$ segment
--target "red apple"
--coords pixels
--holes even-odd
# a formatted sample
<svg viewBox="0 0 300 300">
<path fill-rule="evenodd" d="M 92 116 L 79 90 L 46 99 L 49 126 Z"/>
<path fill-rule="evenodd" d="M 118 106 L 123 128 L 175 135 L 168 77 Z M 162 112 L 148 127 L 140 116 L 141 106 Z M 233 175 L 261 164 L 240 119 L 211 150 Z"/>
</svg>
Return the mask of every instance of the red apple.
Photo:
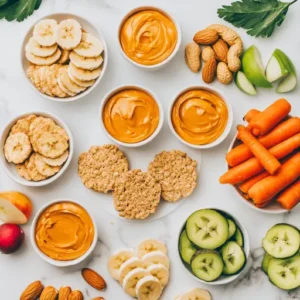
<svg viewBox="0 0 300 300">
<path fill-rule="evenodd" d="M 18 250 L 21 245 L 23 242 L 25 237 L 24 232 L 21 227 L 15 224 L 4 224 L 0 225 L 0 251 L 5 254 L 10 254 Z"/>
</svg>

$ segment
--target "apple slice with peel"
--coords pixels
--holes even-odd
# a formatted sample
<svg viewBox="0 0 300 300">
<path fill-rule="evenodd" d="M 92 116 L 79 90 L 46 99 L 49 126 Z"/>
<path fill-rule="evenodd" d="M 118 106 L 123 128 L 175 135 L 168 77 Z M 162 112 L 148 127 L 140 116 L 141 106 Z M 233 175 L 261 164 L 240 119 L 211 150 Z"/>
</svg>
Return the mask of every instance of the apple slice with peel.
<svg viewBox="0 0 300 300">
<path fill-rule="evenodd" d="M 284 77 L 288 75 L 289 72 L 286 67 L 282 59 L 282 55 L 279 52 L 277 48 L 273 53 L 267 65 L 266 70 L 266 77 L 269 82 L 273 82 Z"/>
<path fill-rule="evenodd" d="M 7 192 L 0 193 L 0 220 L 5 223 L 20 224 L 26 224 L 29 219 L 32 213 L 32 204 L 30 200 L 27 196 L 23 194 L 18 192 L 11 191 Z"/>
<path fill-rule="evenodd" d="M 260 54 L 257 48 L 254 45 L 252 46 L 246 50 L 242 58 L 242 68 L 244 73 L 250 82 L 257 87 L 271 88 L 272 86 L 273 85 L 269 82 L 265 76 Z"/>
<path fill-rule="evenodd" d="M 257 92 L 254 85 L 249 81 L 245 74 L 241 71 L 240 71 L 236 74 L 235 78 L 235 82 L 238 88 L 245 93 L 251 95 L 256 95 L 257 93 Z"/>
</svg>

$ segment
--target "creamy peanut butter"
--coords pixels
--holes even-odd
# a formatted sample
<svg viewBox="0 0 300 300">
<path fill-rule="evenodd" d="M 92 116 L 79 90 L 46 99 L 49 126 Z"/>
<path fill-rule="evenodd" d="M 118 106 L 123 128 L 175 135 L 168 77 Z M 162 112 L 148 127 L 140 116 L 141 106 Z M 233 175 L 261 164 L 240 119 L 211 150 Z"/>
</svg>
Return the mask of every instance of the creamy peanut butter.
<svg viewBox="0 0 300 300">
<path fill-rule="evenodd" d="M 138 63 L 145 65 L 154 65 L 163 61 L 169 57 L 175 49 L 178 39 L 178 35 L 176 27 L 173 21 L 166 15 L 156 10 L 149 10 L 151 9 L 137 12 L 130 16 L 125 21 L 120 32 L 120 42 L 124 52 L 129 58 Z"/>
<path fill-rule="evenodd" d="M 95 232 L 94 231 L 94 226 L 90 216 L 84 208 L 77 204 L 72 202 L 61 202 L 59 203 L 55 203 L 49 206 L 40 216 L 37 222 L 35 230 L 35 240 L 38 247 L 45 255 L 56 260 L 65 261 L 72 260 L 80 257 L 86 253 L 90 247 L 93 241 Z"/>
<path fill-rule="evenodd" d="M 122 142 L 129 143 L 136 143 L 144 140 L 151 136 L 157 128 L 159 121 L 159 107 L 153 98 L 147 93 L 138 89 L 125 89 L 114 94 L 106 103 L 102 114 L 104 125 L 109 134 L 116 139 Z"/>
<path fill-rule="evenodd" d="M 214 141 L 220 136 L 221 136 L 225 129 L 228 121 L 228 109 L 225 103 L 217 94 L 201 89 L 191 90 L 184 93 L 178 97 L 173 106 L 171 114 L 172 123 L 175 130 L 180 137 L 187 142 L 197 145 L 201 145 L 208 144 Z"/>
</svg>

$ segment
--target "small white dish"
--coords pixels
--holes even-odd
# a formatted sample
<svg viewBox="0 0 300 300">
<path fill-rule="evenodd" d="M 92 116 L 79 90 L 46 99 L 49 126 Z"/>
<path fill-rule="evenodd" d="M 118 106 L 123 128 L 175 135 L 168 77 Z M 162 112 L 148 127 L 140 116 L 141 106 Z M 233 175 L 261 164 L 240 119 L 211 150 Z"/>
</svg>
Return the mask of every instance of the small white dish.
<svg viewBox="0 0 300 300">
<path fill-rule="evenodd" d="M 82 204 L 76 201 L 68 199 L 58 199 L 50 202 L 41 207 L 36 214 L 33 220 L 30 231 L 30 238 L 32 246 L 36 252 L 42 259 L 48 263 L 58 267 L 66 267 L 76 265 L 82 262 L 83 261 L 91 254 L 95 247 L 97 242 L 98 236 L 98 231 L 96 223 L 94 218 Z M 92 221 L 94 228 L 94 238 L 92 243 L 89 249 L 85 254 L 80 257 L 79 258 L 67 261 L 61 261 L 53 259 L 43 253 L 38 247 L 35 240 L 35 230 L 37 222 L 42 212 L 50 206 L 54 204 L 60 202 L 71 202 L 76 204 L 82 207 L 89 215 Z"/>
<path fill-rule="evenodd" d="M 107 67 L 108 57 L 108 53 L 106 43 L 103 35 L 97 26 L 93 25 L 86 19 L 80 16 L 72 14 L 64 13 L 56 13 L 54 14 L 46 15 L 33 24 L 27 32 L 22 43 L 20 56 L 21 60 L 22 70 L 26 81 L 32 89 L 42 97 L 52 101 L 61 102 L 69 102 L 78 100 L 89 94 L 99 83 L 103 77 L 105 73 Z M 96 79 L 95 83 L 84 91 L 73 97 L 61 98 L 56 97 L 52 97 L 40 92 L 33 84 L 27 76 L 27 70 L 31 63 L 26 59 L 25 54 L 25 48 L 27 43 L 32 36 L 34 27 L 38 22 L 44 19 L 54 19 L 59 22 L 70 18 L 77 20 L 81 25 L 84 30 L 93 34 L 100 40 L 103 45 L 104 50 L 102 54 L 103 58 L 102 69 L 100 76 Z"/>
<path fill-rule="evenodd" d="M 208 87 L 204 86 L 189 86 L 178 92 L 171 102 L 169 107 L 168 114 L 168 120 L 169 128 L 176 138 L 184 144 L 190 147 L 198 149 L 209 149 L 217 146 L 222 143 L 229 134 L 231 130 L 233 123 L 233 113 L 232 108 L 229 102 L 223 97 L 222 93 L 215 89 L 212 89 Z M 191 90 L 205 90 L 209 92 L 213 93 L 217 95 L 223 100 L 226 105 L 228 109 L 228 119 L 226 127 L 224 131 L 221 136 L 220 136 L 214 141 L 208 144 L 200 145 L 193 144 L 186 141 L 178 135 L 178 134 L 175 130 L 172 123 L 172 109 L 174 104 L 180 95 L 189 91 Z"/>
<path fill-rule="evenodd" d="M 141 6 L 133 9 L 128 12 L 123 16 L 119 25 L 117 34 L 118 44 L 119 49 L 125 59 L 134 65 L 148 71 L 153 71 L 157 70 L 161 68 L 170 62 L 175 56 L 180 48 L 182 37 L 181 29 L 179 23 L 171 14 L 167 12 L 163 9 L 155 6 Z M 163 61 L 157 64 L 153 65 L 144 65 L 136 62 L 128 57 L 125 52 L 124 52 L 120 42 L 120 32 L 122 28 L 125 21 L 133 14 L 145 10 L 155 10 L 165 15 L 171 19 L 175 25 L 177 32 L 178 37 L 176 46 L 174 50 L 170 55 L 170 56 Z"/>
<path fill-rule="evenodd" d="M 74 146 L 74 142 L 73 137 L 71 132 L 65 123 L 55 115 L 47 112 L 38 111 L 36 112 L 31 112 L 22 114 L 12 119 L 3 129 L 1 133 L 0 148 L 1 149 L 0 154 L 0 163 L 3 168 L 9 177 L 19 184 L 26 186 L 38 187 L 47 185 L 53 182 L 61 176 L 65 172 L 69 165 L 71 161 L 73 156 Z M 4 151 L 3 150 L 5 142 L 9 134 L 12 127 L 18 120 L 30 115 L 35 113 L 35 115 L 50 118 L 54 120 L 56 124 L 60 126 L 66 131 L 69 138 L 69 156 L 60 171 L 51 177 L 44 180 L 35 182 L 33 181 L 29 181 L 23 178 L 17 173 L 16 169 L 16 165 L 7 161 L 4 155 Z"/>
<path fill-rule="evenodd" d="M 100 106 L 100 121 L 101 127 L 103 131 L 109 139 L 110 139 L 115 143 L 121 146 L 128 147 L 139 147 L 144 145 L 148 143 L 154 139 L 157 136 L 161 129 L 164 121 L 164 115 L 162 106 L 156 95 L 151 91 L 149 89 L 139 85 L 123 85 L 113 89 L 106 94 Z M 113 95 L 123 90 L 127 90 L 128 89 L 135 89 L 140 90 L 150 95 L 154 100 L 158 106 L 159 110 L 159 122 L 157 127 L 155 131 L 146 139 L 136 143 L 126 143 L 118 140 L 111 135 L 110 134 L 107 130 L 104 124 L 103 119 L 103 112 L 106 104 Z"/>
<path fill-rule="evenodd" d="M 187 267 L 181 258 L 178 248 L 177 252 L 180 260 L 184 269 L 189 275 L 190 276 L 199 282 L 205 284 L 214 286 L 227 284 L 235 280 L 245 274 L 245 269 L 247 268 L 249 257 L 250 259 L 250 241 L 248 233 L 244 225 L 234 216 L 229 212 L 224 210 L 225 209 L 219 209 L 215 207 L 202 207 L 196 210 L 196 211 L 204 209 L 212 209 L 218 211 L 227 215 L 232 218 L 237 225 L 240 229 L 243 235 L 244 242 L 244 246 L 243 247 L 246 259 L 245 265 L 243 269 L 238 273 L 233 275 L 227 275 L 229 276 L 222 275 L 217 279 L 214 281 L 208 282 L 200 279 L 193 274 Z M 180 235 L 185 227 L 187 219 L 193 214 L 189 214 L 189 215 L 185 220 L 183 224 L 180 228 L 180 230 L 178 236 L 178 246 L 179 244 Z"/>
</svg>

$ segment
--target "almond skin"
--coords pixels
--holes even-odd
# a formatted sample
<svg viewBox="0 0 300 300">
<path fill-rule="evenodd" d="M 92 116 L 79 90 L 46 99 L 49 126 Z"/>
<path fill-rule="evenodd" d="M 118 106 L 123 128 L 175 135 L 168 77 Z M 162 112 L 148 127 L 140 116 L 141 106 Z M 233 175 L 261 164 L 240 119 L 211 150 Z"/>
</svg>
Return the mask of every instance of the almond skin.
<svg viewBox="0 0 300 300">
<path fill-rule="evenodd" d="M 196 73 L 200 70 L 201 66 L 201 61 L 200 57 L 201 53 L 201 49 L 199 45 L 197 43 L 193 42 L 186 44 L 185 53 L 185 60 L 187 65 L 192 72 Z"/>
<path fill-rule="evenodd" d="M 215 58 L 210 58 L 205 64 L 202 71 L 202 78 L 205 83 L 212 83 L 215 78 L 216 74 L 217 64 L 217 62 Z"/>
<path fill-rule="evenodd" d="M 82 276 L 87 283 L 96 289 L 100 291 L 104 290 L 106 287 L 106 283 L 102 276 L 101 276 L 96 272 L 93 270 L 88 268 L 84 268 L 82 271 Z"/>
<path fill-rule="evenodd" d="M 68 300 L 83 300 L 83 296 L 82 292 L 78 290 L 73 290 L 75 291 L 72 291 L 68 298 Z"/>
<path fill-rule="evenodd" d="M 43 283 L 42 285 L 41 281 L 35 281 L 26 287 L 26 288 L 23 292 L 20 297 L 20 300 L 34 300 L 38 299 L 42 292 L 44 288 Z"/>
<path fill-rule="evenodd" d="M 102 297 L 95 297 L 97 298 L 93 298 L 92 300 L 106 300 Z"/>
<path fill-rule="evenodd" d="M 195 34 L 193 39 L 196 43 L 204 45 L 210 45 L 214 43 L 218 40 L 219 37 L 218 32 L 212 29 L 205 29 L 200 31 L 199 31 Z"/>
<path fill-rule="evenodd" d="M 215 53 L 218 60 L 223 62 L 226 63 L 227 63 L 227 59 L 228 51 L 229 49 L 227 44 L 223 39 L 219 39 L 216 43 L 213 44 L 213 49 Z"/>
<path fill-rule="evenodd" d="M 42 300 L 56 300 L 58 295 L 58 291 L 53 287 L 51 286 L 47 286 L 43 291 L 41 294 L 39 299 Z"/>
<path fill-rule="evenodd" d="M 58 300 L 68 300 L 68 298 L 71 293 L 71 288 L 67 286 L 62 286 L 59 291 Z"/>
</svg>

